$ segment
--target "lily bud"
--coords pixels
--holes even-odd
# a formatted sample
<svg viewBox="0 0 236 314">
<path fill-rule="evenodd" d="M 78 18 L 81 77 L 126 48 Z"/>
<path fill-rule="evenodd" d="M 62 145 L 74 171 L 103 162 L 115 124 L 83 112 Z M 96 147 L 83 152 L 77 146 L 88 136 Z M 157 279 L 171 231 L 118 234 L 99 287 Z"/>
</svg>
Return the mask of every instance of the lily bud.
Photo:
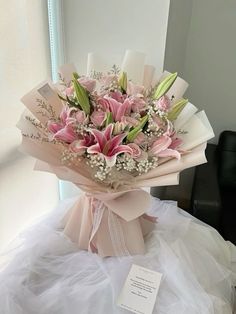
<svg viewBox="0 0 236 314">
<path fill-rule="evenodd" d="M 112 113 L 110 112 L 107 113 L 106 121 L 105 125 L 108 126 L 111 122 L 112 124 L 113 120 Z"/>
<path fill-rule="evenodd" d="M 127 138 L 128 142 L 133 142 L 134 140 L 144 127 L 148 120 L 148 115 L 147 115 L 143 117 L 142 117 L 138 125 L 132 130 L 128 133 Z"/>
<path fill-rule="evenodd" d="M 174 73 L 169 75 L 158 85 L 153 97 L 153 99 L 157 100 L 165 94 L 167 93 L 167 92 L 171 87 L 175 81 L 177 77 L 177 72 Z"/>
<path fill-rule="evenodd" d="M 75 92 L 76 97 L 83 111 L 88 115 L 90 114 L 90 105 L 88 96 L 86 91 L 83 86 L 79 83 L 77 79 L 77 74 L 76 76 L 74 72 L 73 76 L 73 80 L 72 80 Z"/>
<path fill-rule="evenodd" d="M 127 74 L 126 72 L 122 72 L 119 78 L 119 81 L 118 82 L 122 90 L 126 92 L 127 88 Z"/>
<path fill-rule="evenodd" d="M 168 114 L 168 119 L 171 121 L 176 120 L 178 116 L 181 112 L 188 102 L 188 99 L 182 99 L 180 100 L 173 106 Z"/>
</svg>

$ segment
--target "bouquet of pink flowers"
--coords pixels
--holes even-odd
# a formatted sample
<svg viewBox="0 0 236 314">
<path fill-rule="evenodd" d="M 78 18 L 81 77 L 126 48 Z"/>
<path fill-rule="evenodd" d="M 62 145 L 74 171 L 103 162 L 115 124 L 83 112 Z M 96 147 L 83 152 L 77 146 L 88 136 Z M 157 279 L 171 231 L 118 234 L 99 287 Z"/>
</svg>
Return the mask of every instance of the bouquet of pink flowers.
<svg viewBox="0 0 236 314">
<path fill-rule="evenodd" d="M 23 138 L 22 149 L 40 160 L 37 164 L 37 168 L 54 172 L 59 178 L 73 182 L 86 192 L 68 213 L 64 219 L 64 231 L 80 248 L 96 252 L 103 256 L 144 253 L 144 243 L 143 236 L 152 230 L 155 219 L 146 214 L 150 200 L 148 193 L 142 190 L 141 187 L 178 184 L 178 173 L 184 169 L 205 162 L 204 150 L 206 141 L 214 135 L 204 112 L 196 114 L 197 109 L 185 99 L 181 97 L 179 91 L 187 86 L 186 82 L 177 77 L 177 73 L 165 73 L 157 84 L 144 86 L 129 79 L 129 72 L 114 66 L 109 73 L 92 72 L 89 76 L 80 76 L 71 65 L 61 67 L 60 80 L 57 84 L 45 82 L 21 99 L 31 112 L 25 113 L 18 125 L 22 132 Z"/>
</svg>

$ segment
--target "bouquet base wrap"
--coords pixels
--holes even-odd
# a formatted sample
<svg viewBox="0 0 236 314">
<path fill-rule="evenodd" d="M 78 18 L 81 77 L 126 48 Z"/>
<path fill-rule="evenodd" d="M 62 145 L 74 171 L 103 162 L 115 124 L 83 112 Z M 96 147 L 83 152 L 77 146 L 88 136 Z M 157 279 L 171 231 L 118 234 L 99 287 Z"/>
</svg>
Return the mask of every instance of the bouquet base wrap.
<svg viewBox="0 0 236 314">
<path fill-rule="evenodd" d="M 150 195 L 146 192 L 142 190 L 135 190 L 119 193 L 108 193 L 92 194 L 84 193 L 68 212 L 64 219 L 64 233 L 81 249 L 96 253 L 103 257 L 110 256 L 119 256 L 141 254 L 145 254 L 144 236 L 152 230 L 155 224 L 155 218 L 145 214 L 146 210 L 150 207 Z"/>
</svg>

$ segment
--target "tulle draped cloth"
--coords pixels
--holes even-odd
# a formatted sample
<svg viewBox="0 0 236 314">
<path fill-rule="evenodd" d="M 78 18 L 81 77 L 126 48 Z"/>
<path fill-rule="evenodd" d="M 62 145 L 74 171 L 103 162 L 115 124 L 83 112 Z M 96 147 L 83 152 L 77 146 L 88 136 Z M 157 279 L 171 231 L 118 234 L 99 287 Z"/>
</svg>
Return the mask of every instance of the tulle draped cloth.
<svg viewBox="0 0 236 314">
<path fill-rule="evenodd" d="M 146 212 L 151 216 L 158 216 L 158 222 L 154 230 L 145 237 L 146 254 L 140 255 L 102 258 L 98 255 L 78 248 L 63 232 L 62 219 L 77 200 L 73 199 L 65 201 L 58 206 L 52 214 L 23 233 L 16 243 L 2 257 L 8 257 L 11 261 L 5 266 L 0 274 L 0 314 L 97 314 L 130 313 L 116 306 L 116 299 L 123 285 L 130 268 L 133 263 L 161 272 L 163 277 L 153 313 L 160 314 L 232 314 L 236 280 L 236 248 L 229 242 L 224 241 L 220 235 L 212 228 L 194 218 L 177 207 L 175 202 L 168 201 L 161 201 L 152 197 L 150 209 Z"/>
</svg>

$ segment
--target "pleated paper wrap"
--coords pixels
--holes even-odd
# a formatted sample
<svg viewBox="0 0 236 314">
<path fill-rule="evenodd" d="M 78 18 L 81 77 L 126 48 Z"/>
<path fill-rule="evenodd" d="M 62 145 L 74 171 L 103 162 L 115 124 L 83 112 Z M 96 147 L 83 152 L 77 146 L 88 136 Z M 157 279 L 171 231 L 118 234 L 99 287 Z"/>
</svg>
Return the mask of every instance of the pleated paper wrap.
<svg viewBox="0 0 236 314">
<path fill-rule="evenodd" d="M 49 119 L 41 113 L 42 109 L 39 105 L 41 101 L 51 105 L 56 115 L 60 114 L 63 105 L 58 95 L 61 86 L 48 81 L 42 83 L 23 97 L 22 101 L 27 109 L 22 116 L 18 125 L 23 134 L 31 134 L 31 136 L 23 136 L 21 150 L 37 159 L 35 168 L 39 170 L 48 171 L 56 174 L 58 178 L 72 182 L 85 192 L 67 213 L 63 220 L 64 226 L 64 232 L 71 240 L 77 244 L 79 249 L 87 250 L 98 253 L 101 257 L 140 254 L 145 253 L 144 236 L 152 230 L 155 223 L 154 217 L 147 216 L 146 212 L 150 205 L 150 195 L 141 188 L 156 186 L 165 186 L 178 184 L 179 173 L 183 170 L 206 162 L 205 155 L 206 141 L 215 136 L 204 112 L 196 113 L 197 109 L 192 104 L 188 103 L 175 122 L 177 130 L 181 128 L 189 132 L 181 135 L 184 142 L 183 148 L 192 151 L 183 155 L 180 160 L 172 159 L 163 159 L 158 167 L 142 175 L 136 177 L 118 172 L 110 184 L 105 184 L 95 181 L 91 169 L 84 159 L 65 166 L 61 162 L 61 155 L 64 149 L 62 144 L 37 140 L 40 134 L 40 138 L 47 137 L 44 127 Z M 123 70 L 132 73 L 132 80 L 136 83 L 142 83 L 146 86 L 150 85 L 153 79 L 154 69 L 150 66 L 144 66 L 144 58 L 143 54 L 127 51 L 123 63 Z M 168 92 L 169 97 L 175 96 L 175 101 L 182 97 L 188 85 L 183 79 L 178 78 Z M 70 81 L 75 69 L 73 65 L 66 65 L 60 68 L 60 73 L 65 82 Z M 91 58 L 90 54 L 88 65 L 88 72 L 96 70 L 94 55 L 92 59 L 94 65 L 90 64 Z M 26 116 L 30 116 L 41 122 L 35 127 Z"/>
</svg>

